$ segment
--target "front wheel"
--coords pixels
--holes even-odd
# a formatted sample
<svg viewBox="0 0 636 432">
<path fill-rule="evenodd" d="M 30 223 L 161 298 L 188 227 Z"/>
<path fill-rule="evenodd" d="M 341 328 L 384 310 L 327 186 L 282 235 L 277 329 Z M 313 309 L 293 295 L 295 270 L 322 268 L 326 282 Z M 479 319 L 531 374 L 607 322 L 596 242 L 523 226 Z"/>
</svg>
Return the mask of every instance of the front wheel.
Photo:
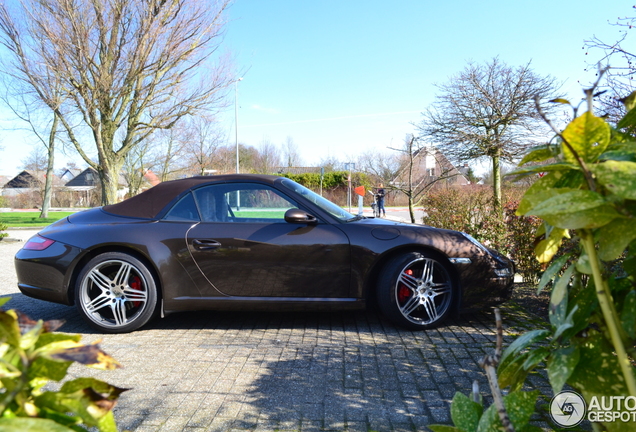
<svg viewBox="0 0 636 432">
<path fill-rule="evenodd" d="M 75 302 L 80 313 L 87 322 L 96 329 L 109 333 L 124 333 L 138 329 L 148 322 L 154 315 L 157 309 L 157 290 L 154 278 L 146 265 L 136 258 L 126 253 L 114 252 L 107 252 L 99 255 L 89 261 L 81 271 L 78 277 L 75 290 Z"/>
<path fill-rule="evenodd" d="M 419 330 L 436 327 L 446 319 L 450 313 L 455 299 L 455 289 L 451 272 L 444 261 L 432 255 L 412 252 L 396 257 L 389 262 L 380 274 L 377 296 L 380 309 L 387 318 L 399 325 L 407 328 Z"/>
</svg>

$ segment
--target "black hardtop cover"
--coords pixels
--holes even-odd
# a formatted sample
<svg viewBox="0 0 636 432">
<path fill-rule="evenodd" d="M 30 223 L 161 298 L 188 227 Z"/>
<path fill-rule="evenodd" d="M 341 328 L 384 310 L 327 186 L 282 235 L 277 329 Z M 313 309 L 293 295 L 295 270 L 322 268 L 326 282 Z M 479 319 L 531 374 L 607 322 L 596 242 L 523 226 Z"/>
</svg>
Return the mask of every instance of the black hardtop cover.
<svg viewBox="0 0 636 432">
<path fill-rule="evenodd" d="M 231 175 L 199 176 L 159 183 L 153 187 L 135 196 L 116 204 L 104 206 L 103 210 L 109 213 L 121 216 L 150 219 L 155 219 L 160 212 L 176 197 L 188 189 L 204 184 L 209 184 L 233 181 L 259 181 L 271 184 L 280 176 L 246 174 L 229 174 Z"/>
</svg>

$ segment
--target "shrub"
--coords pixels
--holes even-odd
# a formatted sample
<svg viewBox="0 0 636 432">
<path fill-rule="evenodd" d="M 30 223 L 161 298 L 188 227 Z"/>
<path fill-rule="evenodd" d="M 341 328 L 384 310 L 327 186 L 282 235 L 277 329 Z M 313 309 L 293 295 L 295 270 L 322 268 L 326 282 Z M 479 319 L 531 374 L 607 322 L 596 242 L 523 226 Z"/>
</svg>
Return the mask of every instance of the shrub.
<svg viewBox="0 0 636 432">
<path fill-rule="evenodd" d="M 471 185 L 457 188 L 439 188 L 431 191 L 425 201 L 425 210 L 427 215 L 424 219 L 424 223 L 436 227 L 466 232 L 487 246 L 501 251 L 515 261 L 519 272 L 526 281 L 536 282 L 542 266 L 534 256 L 535 231 L 541 222 L 538 218 L 529 216 L 520 216 L 516 214 L 522 192 L 519 188 L 508 188 L 504 194 L 503 218 L 494 211 L 492 193 L 489 188 L 478 185 Z"/>
<path fill-rule="evenodd" d="M 472 185 L 464 187 L 442 188 L 432 190 L 423 202 L 427 216 L 422 220 L 428 225 L 436 227 L 466 232 L 487 246 L 500 250 L 505 253 L 505 227 L 502 220 L 493 210 L 492 192 L 488 189 L 478 185 Z"/>
</svg>

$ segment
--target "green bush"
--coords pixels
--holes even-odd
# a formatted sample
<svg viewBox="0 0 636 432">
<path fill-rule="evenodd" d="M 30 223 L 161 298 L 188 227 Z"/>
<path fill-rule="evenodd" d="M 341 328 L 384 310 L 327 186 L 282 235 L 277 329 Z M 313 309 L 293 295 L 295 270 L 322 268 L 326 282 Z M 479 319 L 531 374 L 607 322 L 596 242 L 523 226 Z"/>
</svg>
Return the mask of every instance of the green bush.
<svg viewBox="0 0 636 432">
<path fill-rule="evenodd" d="M 64 382 L 58 391 L 46 391 L 42 388 L 51 381 L 61 381 L 66 375 L 69 367 L 75 362 L 101 369 L 113 369 L 120 366 L 96 345 L 84 345 L 78 342 L 82 336 L 52 332 L 63 323 L 58 321 L 35 321 L 14 310 L 0 311 L 0 430 L 29 432 L 44 431 L 62 432 L 85 431 L 96 428 L 102 432 L 117 432 L 112 410 L 120 394 L 125 390 L 93 378 L 78 378 Z M 0 306 L 4 305 L 10 298 L 2 298 Z"/>
<path fill-rule="evenodd" d="M 477 185 L 453 188 L 441 188 L 431 191 L 424 201 L 426 215 L 423 220 L 425 224 L 436 227 L 466 232 L 487 246 L 507 253 L 506 247 L 506 231 L 502 218 L 497 216 L 493 209 L 492 192 L 487 188 Z"/>
<path fill-rule="evenodd" d="M 466 232 L 485 245 L 498 250 L 507 255 L 515 261 L 519 272 L 526 281 L 536 281 L 542 266 L 534 256 L 535 231 L 542 221 L 535 217 L 516 215 L 521 193 L 518 189 L 512 188 L 505 191 L 504 195 L 503 218 L 494 211 L 492 193 L 489 188 L 477 185 L 463 187 L 451 188 L 440 188 L 432 190 L 427 197 L 424 203 L 427 215 L 423 220 L 426 225 Z"/>
</svg>

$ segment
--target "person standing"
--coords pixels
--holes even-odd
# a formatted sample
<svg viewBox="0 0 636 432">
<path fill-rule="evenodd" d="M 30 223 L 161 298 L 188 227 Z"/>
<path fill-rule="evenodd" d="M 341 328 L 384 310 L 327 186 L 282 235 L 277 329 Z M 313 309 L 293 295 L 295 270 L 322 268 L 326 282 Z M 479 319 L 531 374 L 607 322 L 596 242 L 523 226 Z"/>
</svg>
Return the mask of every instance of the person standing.
<svg viewBox="0 0 636 432">
<path fill-rule="evenodd" d="M 384 205 L 385 191 L 384 187 L 382 183 L 381 182 L 378 186 L 378 191 L 377 189 L 376 197 L 378 208 L 378 213 L 382 218 L 382 214 L 385 218 L 386 217 L 386 213 Z"/>
</svg>

